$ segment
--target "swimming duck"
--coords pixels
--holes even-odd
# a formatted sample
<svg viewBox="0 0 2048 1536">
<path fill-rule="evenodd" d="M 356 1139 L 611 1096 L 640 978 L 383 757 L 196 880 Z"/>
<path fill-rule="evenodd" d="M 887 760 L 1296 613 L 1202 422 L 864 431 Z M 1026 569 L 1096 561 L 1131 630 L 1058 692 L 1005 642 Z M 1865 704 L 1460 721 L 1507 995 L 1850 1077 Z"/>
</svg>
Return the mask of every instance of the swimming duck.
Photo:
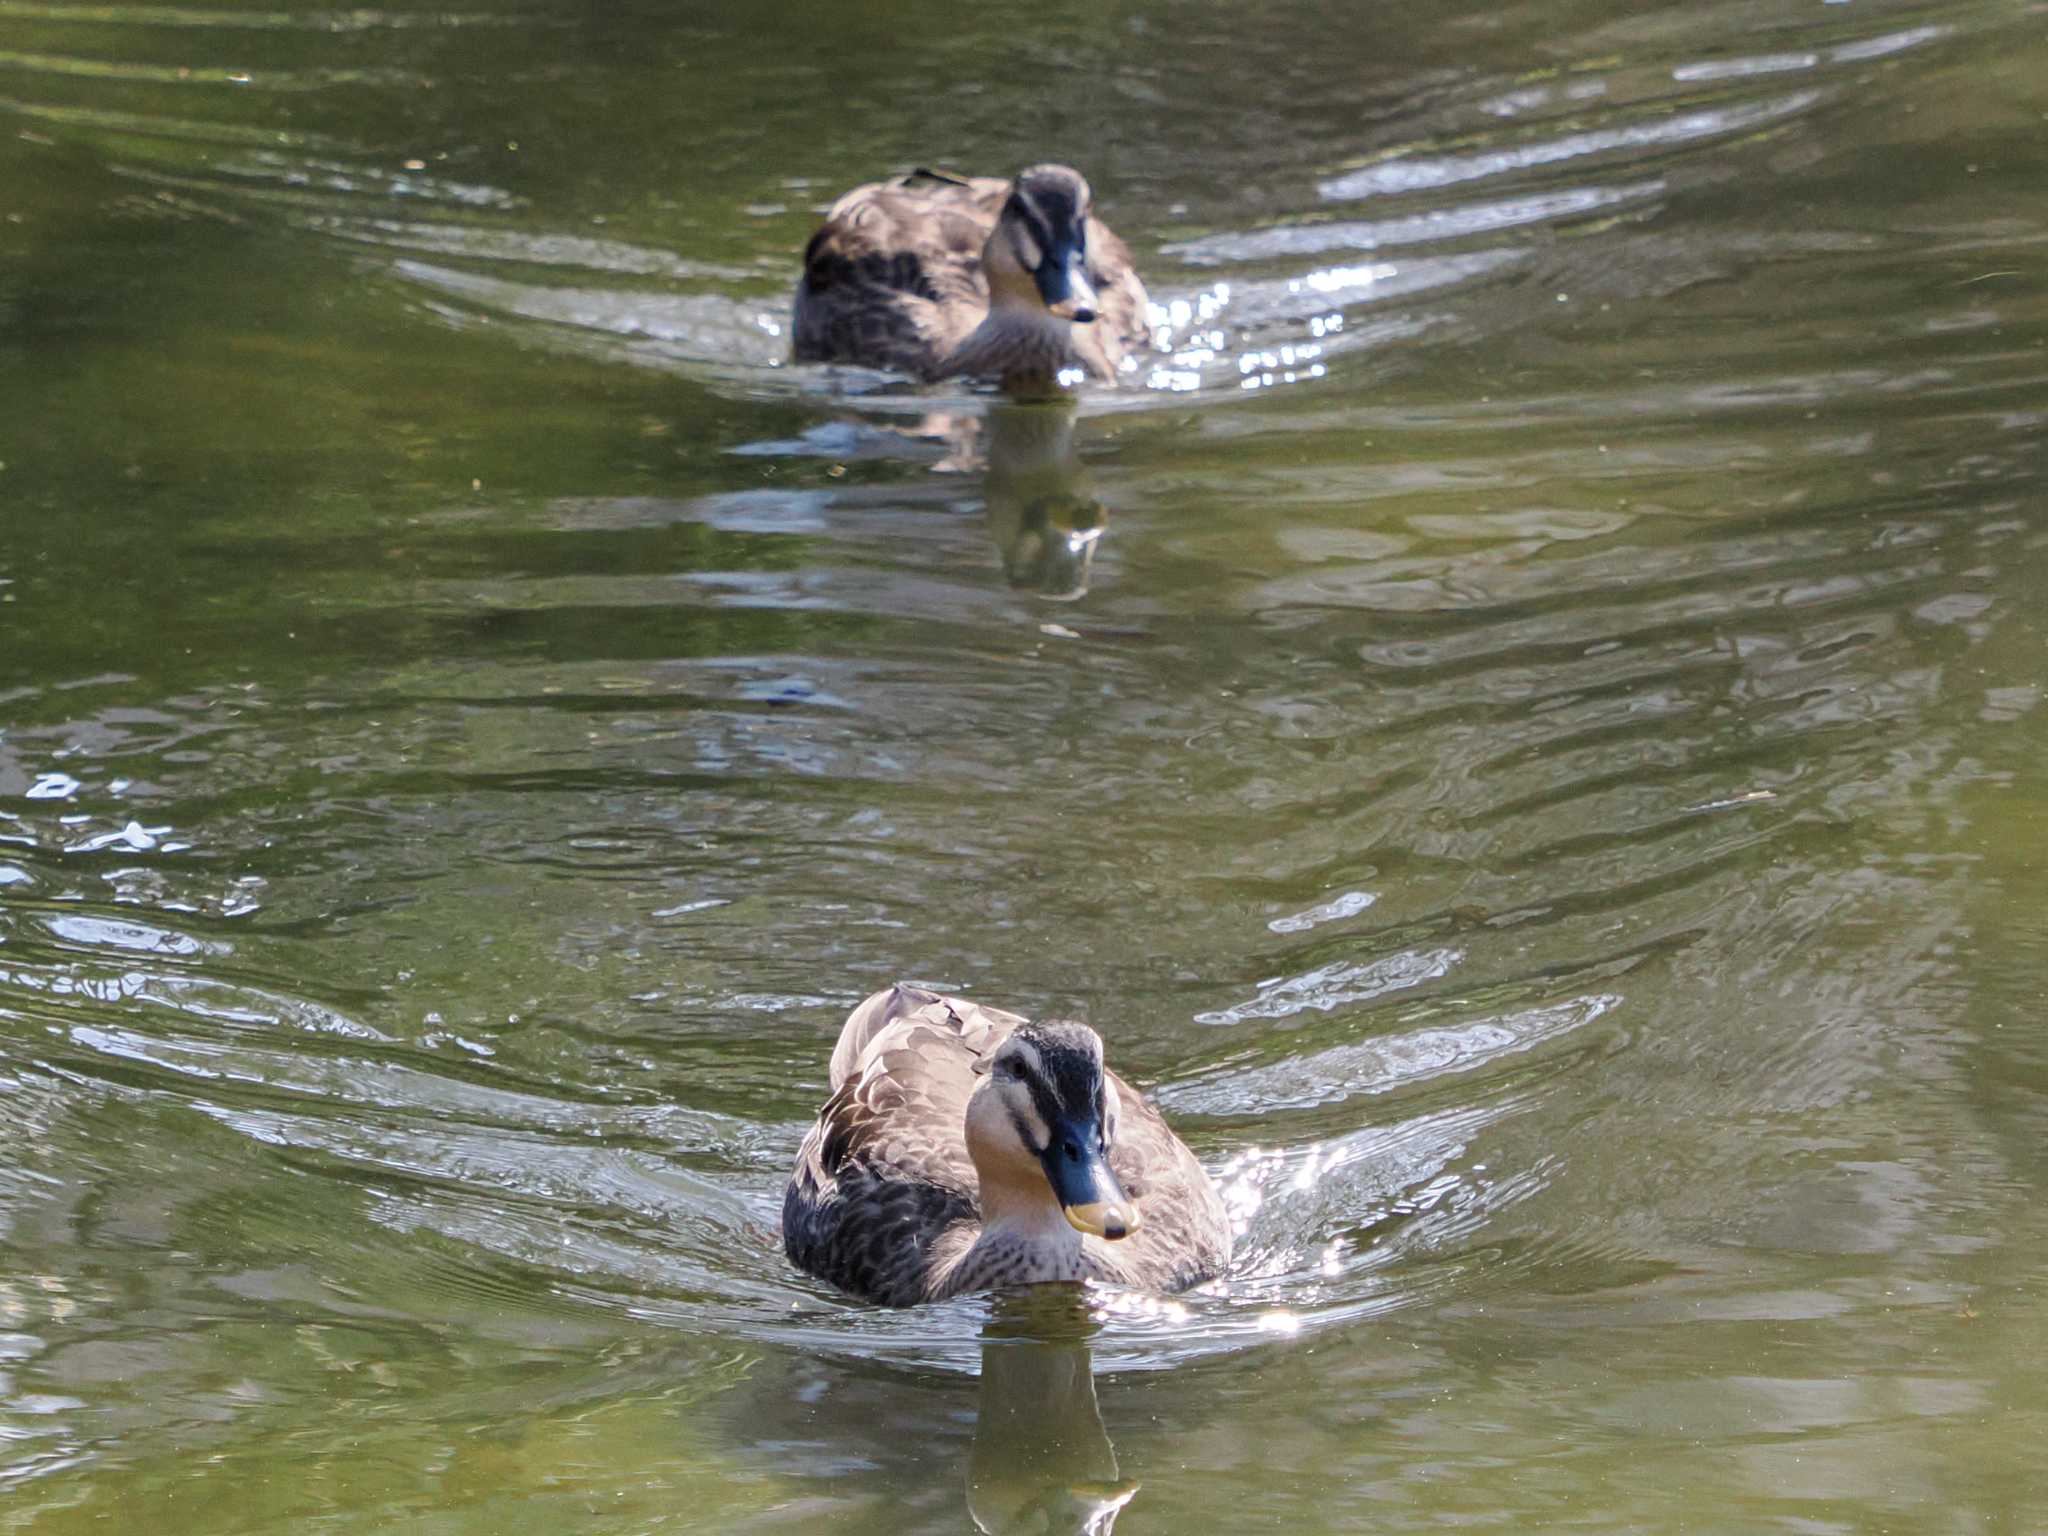
<svg viewBox="0 0 2048 1536">
<path fill-rule="evenodd" d="M 960 375 L 992 377 L 1015 396 L 1055 395 L 1072 369 L 1113 382 L 1128 355 L 1146 342 L 1147 297 L 1124 244 L 1092 214 L 1090 187 L 1077 171 L 1061 165 L 1036 165 L 1011 178 L 958 178 L 928 171 L 855 188 L 838 199 L 807 246 L 794 308 L 794 356 L 797 361 L 841 362 L 901 370 L 931 381 Z"/>
<path fill-rule="evenodd" d="M 831 1095 L 803 1142 L 784 1198 L 783 1233 L 788 1256 L 797 1267 L 865 1298 L 897 1307 L 1001 1286 L 1092 1279 L 1153 1291 L 1179 1290 L 1219 1273 L 1229 1262 L 1232 1231 L 1219 1196 L 1200 1163 L 1138 1092 L 1104 1065 L 1101 1037 L 1082 1023 L 1040 1022 L 905 983 L 868 997 L 846 1020 L 830 1063 Z"/>
</svg>

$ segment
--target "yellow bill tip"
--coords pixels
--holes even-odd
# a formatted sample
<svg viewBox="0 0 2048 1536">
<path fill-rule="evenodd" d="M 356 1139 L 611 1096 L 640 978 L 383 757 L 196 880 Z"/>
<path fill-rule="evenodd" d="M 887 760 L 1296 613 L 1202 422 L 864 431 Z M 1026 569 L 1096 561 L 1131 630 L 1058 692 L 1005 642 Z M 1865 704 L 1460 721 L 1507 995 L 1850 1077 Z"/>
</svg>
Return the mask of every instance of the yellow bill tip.
<svg viewBox="0 0 2048 1536">
<path fill-rule="evenodd" d="M 1063 1207 L 1063 1214 L 1070 1224 L 1081 1232 L 1114 1241 L 1130 1236 L 1138 1230 L 1140 1218 L 1134 1205 L 1104 1202 Z"/>
</svg>

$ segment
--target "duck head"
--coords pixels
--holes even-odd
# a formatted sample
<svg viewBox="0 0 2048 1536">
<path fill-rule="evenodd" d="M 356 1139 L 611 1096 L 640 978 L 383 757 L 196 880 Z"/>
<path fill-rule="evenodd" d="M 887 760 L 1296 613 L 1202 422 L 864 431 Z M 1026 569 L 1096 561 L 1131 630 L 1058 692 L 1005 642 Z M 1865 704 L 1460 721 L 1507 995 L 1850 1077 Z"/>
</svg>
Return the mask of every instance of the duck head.
<svg viewBox="0 0 2048 1536">
<path fill-rule="evenodd" d="M 1104 1068 L 1102 1040 L 1092 1029 L 1077 1023 L 1036 1023 L 1019 1027 L 974 1063 L 983 1080 L 970 1098 L 967 1114 L 967 1143 L 982 1182 L 985 1217 L 1000 1203 L 1051 1203 L 1076 1231 L 1115 1241 L 1136 1232 L 1141 1217 L 1108 1164 L 1120 1109 L 1116 1092 Z"/>
<path fill-rule="evenodd" d="M 1100 303 L 1087 272 L 1087 228 L 1092 195 L 1085 179 L 1070 167 L 1038 164 L 1018 173 L 983 251 L 983 266 L 990 285 L 992 307 L 1007 305 L 1039 309 L 1057 319 L 1077 324 L 1093 323 Z"/>
</svg>

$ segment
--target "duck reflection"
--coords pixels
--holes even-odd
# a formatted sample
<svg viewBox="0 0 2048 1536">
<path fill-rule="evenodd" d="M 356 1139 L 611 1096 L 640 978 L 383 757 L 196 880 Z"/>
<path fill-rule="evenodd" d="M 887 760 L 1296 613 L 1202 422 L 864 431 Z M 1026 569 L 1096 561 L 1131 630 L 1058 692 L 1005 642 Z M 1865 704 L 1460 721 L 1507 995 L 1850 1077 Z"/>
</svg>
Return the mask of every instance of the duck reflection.
<svg viewBox="0 0 2048 1536">
<path fill-rule="evenodd" d="M 1140 1485 L 1123 1479 L 1096 1400 L 1088 1339 L 1093 1327 L 1078 1289 L 1045 1286 L 995 1296 L 995 1311 L 984 1331 L 976 1426 L 968 1461 L 968 1508 L 977 1528 L 990 1536 L 1019 1536 L 1023 1533 L 1107 1535 Z"/>
<path fill-rule="evenodd" d="M 1012 586 L 1055 600 L 1072 600 L 1085 594 L 1096 549 L 1108 523 L 1108 510 L 1093 493 L 1073 441 L 1076 413 L 1071 406 L 1003 404 L 991 409 L 985 493 L 988 529 L 1002 556 L 1006 576 Z"/>
<path fill-rule="evenodd" d="M 942 441 L 947 452 L 932 468 L 943 473 L 983 472 L 987 525 L 1011 585 L 1049 599 L 1067 602 L 1085 595 L 1096 548 L 1110 521 L 1107 507 L 1095 496 L 1073 441 L 1077 412 L 1069 402 L 1003 403 L 992 405 L 985 417 L 944 412 L 929 413 L 908 436 Z"/>
</svg>

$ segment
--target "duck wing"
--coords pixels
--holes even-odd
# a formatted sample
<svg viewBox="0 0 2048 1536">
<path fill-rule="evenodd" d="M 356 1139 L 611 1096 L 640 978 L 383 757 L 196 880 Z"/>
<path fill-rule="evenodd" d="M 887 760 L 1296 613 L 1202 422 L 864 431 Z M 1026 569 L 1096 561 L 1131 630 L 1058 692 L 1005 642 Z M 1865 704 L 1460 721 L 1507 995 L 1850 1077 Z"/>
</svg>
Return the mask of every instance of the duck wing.
<svg viewBox="0 0 2048 1536">
<path fill-rule="evenodd" d="M 1004 178 L 944 179 L 920 173 L 854 188 L 837 201 L 807 247 L 795 304 L 793 350 L 796 361 L 841 361 L 926 374 L 978 324 L 987 311 L 990 296 L 979 258 L 1011 184 Z"/>
<path fill-rule="evenodd" d="M 1091 326 L 1074 328 L 1074 346 L 1098 377 L 1115 380 L 1125 354 L 1149 351 L 1151 332 L 1148 319 L 1149 296 L 1134 267 L 1127 245 L 1091 213 L 1087 230 L 1088 273 L 1098 297 L 1098 316 Z"/>
<path fill-rule="evenodd" d="M 1144 1285 L 1164 1292 L 1180 1290 L 1224 1271 L 1231 1254 L 1231 1223 L 1215 1186 L 1193 1153 L 1180 1141 L 1157 1110 L 1123 1078 L 1111 1072 L 1122 1112 L 1109 1162 L 1127 1196 L 1136 1203 L 1142 1219 L 1137 1231 L 1115 1245 L 1115 1258 Z"/>
<path fill-rule="evenodd" d="M 869 998 L 849 1016 L 831 1062 L 832 1095 L 803 1141 L 783 1205 L 784 1246 L 796 1266 L 873 1300 L 901 1306 L 925 1299 L 938 1264 L 940 1239 L 962 1223 L 978 1224 L 977 1179 L 964 1139 L 966 1105 L 976 1083 L 972 1063 L 1022 1019 L 910 985 L 897 985 Z"/>
</svg>

